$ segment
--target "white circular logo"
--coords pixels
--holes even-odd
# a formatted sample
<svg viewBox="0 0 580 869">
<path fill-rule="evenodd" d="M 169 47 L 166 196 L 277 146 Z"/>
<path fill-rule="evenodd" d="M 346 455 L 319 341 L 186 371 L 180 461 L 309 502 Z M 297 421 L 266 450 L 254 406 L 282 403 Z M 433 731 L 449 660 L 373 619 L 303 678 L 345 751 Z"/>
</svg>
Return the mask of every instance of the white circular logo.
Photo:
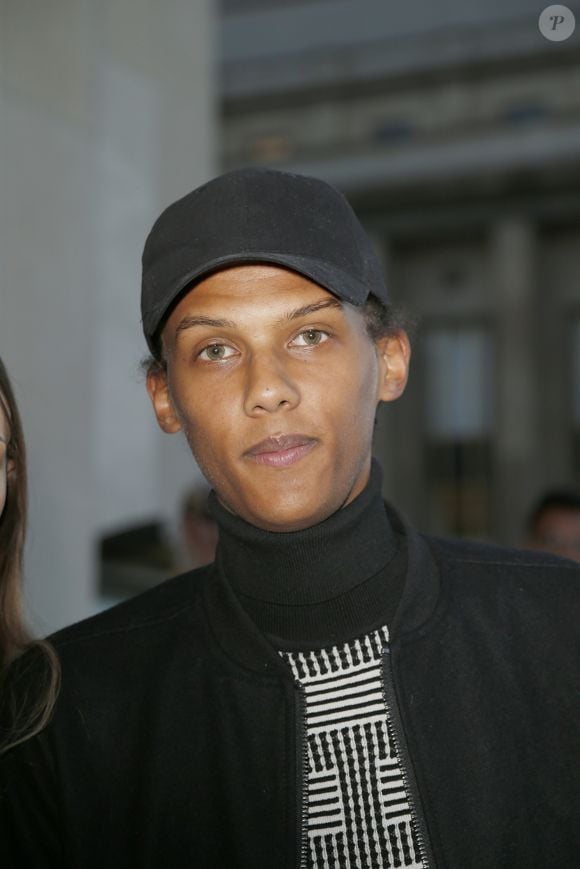
<svg viewBox="0 0 580 869">
<path fill-rule="evenodd" d="M 545 8 L 539 16 L 538 26 L 541 33 L 545 38 L 551 41 L 563 41 L 569 38 L 573 33 L 575 29 L 575 17 L 573 13 L 567 6 L 561 5 L 552 5 Z"/>
</svg>

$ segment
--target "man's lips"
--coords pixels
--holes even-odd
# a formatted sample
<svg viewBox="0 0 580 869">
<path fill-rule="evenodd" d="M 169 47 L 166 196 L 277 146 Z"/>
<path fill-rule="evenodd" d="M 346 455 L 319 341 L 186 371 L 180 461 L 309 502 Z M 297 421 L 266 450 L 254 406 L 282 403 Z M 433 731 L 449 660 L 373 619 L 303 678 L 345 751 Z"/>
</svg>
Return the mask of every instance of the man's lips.
<svg viewBox="0 0 580 869">
<path fill-rule="evenodd" d="M 245 455 L 255 455 L 273 452 L 278 452 L 311 443 L 314 439 L 302 434 L 290 434 L 288 435 L 282 435 L 274 437 L 270 437 L 252 446 L 246 451 Z"/>
<path fill-rule="evenodd" d="M 302 434 L 291 434 L 268 438 L 250 447 L 243 455 L 259 464 L 275 467 L 286 467 L 293 464 L 307 454 L 317 444 L 317 440 Z"/>
</svg>

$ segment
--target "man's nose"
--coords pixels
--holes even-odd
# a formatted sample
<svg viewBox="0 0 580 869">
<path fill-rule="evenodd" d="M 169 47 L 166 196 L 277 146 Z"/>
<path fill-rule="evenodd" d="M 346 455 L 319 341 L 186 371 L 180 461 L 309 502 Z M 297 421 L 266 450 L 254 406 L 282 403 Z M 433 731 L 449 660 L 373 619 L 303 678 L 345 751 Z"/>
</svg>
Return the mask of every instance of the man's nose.
<svg viewBox="0 0 580 869">
<path fill-rule="evenodd" d="M 299 403 L 300 399 L 299 390 L 294 378 L 290 374 L 289 367 L 273 353 L 261 353 L 254 355 L 248 364 L 247 379 L 245 394 L 245 410 L 248 415 L 258 415 L 275 412 L 280 409 L 291 409 Z"/>
</svg>

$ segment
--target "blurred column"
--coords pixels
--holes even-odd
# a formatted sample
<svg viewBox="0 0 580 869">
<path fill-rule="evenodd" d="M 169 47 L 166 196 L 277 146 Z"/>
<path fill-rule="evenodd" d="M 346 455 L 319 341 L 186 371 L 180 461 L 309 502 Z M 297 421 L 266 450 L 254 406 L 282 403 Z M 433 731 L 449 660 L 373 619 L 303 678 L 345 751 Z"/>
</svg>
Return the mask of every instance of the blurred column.
<svg viewBox="0 0 580 869">
<path fill-rule="evenodd" d="M 380 462 L 383 473 L 383 493 L 386 498 L 393 498 L 393 483 L 392 428 L 390 416 L 391 404 L 381 403 L 378 409 L 373 445 L 373 453 Z M 381 227 L 370 224 L 364 224 L 384 274 L 387 288 L 394 303 L 393 289 L 390 285 L 390 245 L 384 231 Z"/>
<path fill-rule="evenodd" d="M 0 352 L 12 374 L 22 410 L 30 460 L 30 528 L 26 562 L 26 591 L 32 620 L 40 631 L 51 630 L 97 610 L 94 549 L 100 535 L 115 526 L 157 515 L 170 517 L 180 490 L 196 473 L 192 459 L 180 441 L 164 437 L 158 432 L 137 367 L 146 348 L 140 333 L 139 295 L 140 257 L 145 235 L 163 206 L 213 175 L 212 0 L 169 0 L 160 5 L 133 0 L 24 0 L 18 3 L 0 0 L 0 261 Z"/>
<path fill-rule="evenodd" d="M 495 473 L 494 524 L 501 542 L 515 545 L 521 542 L 523 522 L 537 487 L 538 439 L 538 400 L 534 338 L 535 326 L 535 235 L 533 227 L 523 218 L 513 217 L 500 220 L 492 230 L 492 275 L 494 279 L 495 309 L 497 313 L 496 422 L 494 459 Z"/>
</svg>

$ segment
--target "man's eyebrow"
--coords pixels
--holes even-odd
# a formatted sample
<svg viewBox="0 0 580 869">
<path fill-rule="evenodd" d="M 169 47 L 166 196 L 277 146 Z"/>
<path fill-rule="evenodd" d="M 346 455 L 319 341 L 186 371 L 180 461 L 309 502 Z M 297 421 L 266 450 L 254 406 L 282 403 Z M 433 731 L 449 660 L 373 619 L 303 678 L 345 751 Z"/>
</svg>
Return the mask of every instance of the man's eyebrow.
<svg viewBox="0 0 580 869">
<path fill-rule="evenodd" d="M 212 328 L 225 328 L 236 329 L 237 325 L 234 321 L 226 319 L 220 319 L 213 318 L 203 315 L 187 315 L 181 319 L 176 328 L 175 334 L 176 338 L 182 332 L 197 326 L 204 326 Z M 322 309 L 329 308 L 335 308 L 342 309 L 343 306 L 339 299 L 325 299 L 317 302 L 302 306 L 286 313 L 277 323 L 279 324 L 301 318 Z"/>
<path fill-rule="evenodd" d="M 181 332 L 196 326 L 207 326 L 213 328 L 228 328 L 235 329 L 236 325 L 233 321 L 225 319 L 218 319 L 212 318 L 202 315 L 196 315 L 194 316 L 186 315 L 177 325 L 175 333 L 176 337 Z"/>
<path fill-rule="evenodd" d="M 337 308 L 342 310 L 343 306 L 341 302 L 335 298 L 327 299 L 307 305 L 303 306 L 288 313 L 282 318 L 282 321 L 290 321 L 296 319 L 325 308 Z"/>
</svg>

